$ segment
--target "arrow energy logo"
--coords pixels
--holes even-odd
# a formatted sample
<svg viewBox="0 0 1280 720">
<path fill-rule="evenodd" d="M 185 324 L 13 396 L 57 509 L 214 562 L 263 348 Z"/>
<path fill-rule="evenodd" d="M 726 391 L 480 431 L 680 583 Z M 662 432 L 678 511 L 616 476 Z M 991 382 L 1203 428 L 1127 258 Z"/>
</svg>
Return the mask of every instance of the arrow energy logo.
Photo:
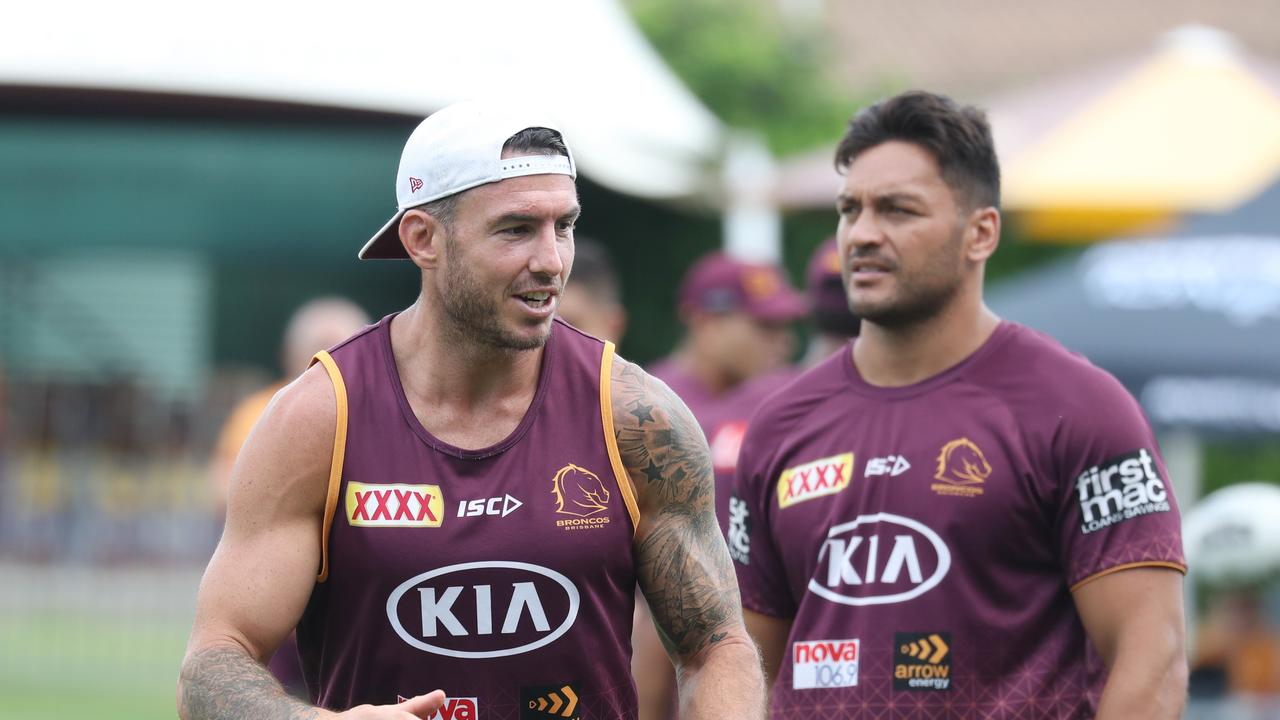
<svg viewBox="0 0 1280 720">
<path fill-rule="evenodd" d="M 521 688 L 521 720 L 547 720 L 551 718 L 564 718 L 570 720 L 578 720 L 580 716 L 578 705 L 578 693 L 571 683 L 558 686 L 538 686 Z"/>
<path fill-rule="evenodd" d="M 950 653 L 950 633 L 895 633 L 894 690 L 923 691 L 942 691 L 950 689 L 952 665 Z"/>
</svg>

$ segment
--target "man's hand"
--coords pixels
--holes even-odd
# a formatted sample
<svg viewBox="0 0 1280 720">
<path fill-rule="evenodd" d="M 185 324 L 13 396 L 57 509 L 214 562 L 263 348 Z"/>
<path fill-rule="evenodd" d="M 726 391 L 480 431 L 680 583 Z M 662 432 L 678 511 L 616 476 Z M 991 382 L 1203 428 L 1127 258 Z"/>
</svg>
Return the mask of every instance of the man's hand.
<svg viewBox="0 0 1280 720">
<path fill-rule="evenodd" d="M 446 697 L 443 691 L 437 690 L 391 705 L 363 705 L 338 713 L 314 707 L 287 694 L 264 666 L 235 644 L 218 644 L 189 654 L 183 665 L 179 694 L 179 706 L 185 717 L 238 719 L 253 718 L 276 718 L 280 720 L 317 720 L 321 718 L 341 718 L 345 720 L 428 720 L 443 706 Z"/>
<path fill-rule="evenodd" d="M 446 697 L 443 691 L 437 690 L 411 698 L 395 705 L 376 706 L 372 705 L 361 705 L 334 716 L 343 720 L 429 720 L 443 705 Z"/>
<path fill-rule="evenodd" d="M 682 718 L 761 718 L 764 711 L 763 679 L 758 654 L 744 627 L 736 577 L 712 507 L 715 489 L 709 450 L 700 428 L 683 402 L 666 386 L 633 365 L 616 358 L 612 368 L 612 407 L 619 452 L 635 490 L 641 516 L 634 540 L 637 579 L 645 595 L 661 637 L 677 669 Z"/>
</svg>

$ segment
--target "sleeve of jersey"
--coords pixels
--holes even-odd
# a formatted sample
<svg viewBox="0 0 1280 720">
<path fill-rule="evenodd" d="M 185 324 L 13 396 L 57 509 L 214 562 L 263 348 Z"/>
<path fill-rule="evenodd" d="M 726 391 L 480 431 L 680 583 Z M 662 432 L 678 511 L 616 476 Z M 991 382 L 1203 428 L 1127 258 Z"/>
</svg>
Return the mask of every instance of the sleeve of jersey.
<svg viewBox="0 0 1280 720">
<path fill-rule="evenodd" d="M 727 541 L 737 574 L 743 605 L 746 609 L 774 617 L 789 618 L 795 615 L 795 605 L 789 589 L 783 564 L 770 530 L 769 503 L 773 497 L 768 480 L 771 472 L 761 459 L 769 454 L 760 451 L 763 435 L 754 429 L 758 426 L 753 424 L 745 436 L 736 468 L 730 501 Z"/>
<path fill-rule="evenodd" d="M 1181 521 L 1169 477 L 1149 425 L 1137 403 L 1119 383 L 1109 377 L 1092 379 L 1073 389 L 1073 397 L 1055 433 L 1053 459 L 1058 487 L 1057 530 L 1062 563 L 1072 590 L 1106 574 L 1133 567 L 1152 566 L 1186 570 L 1181 538 Z"/>
</svg>

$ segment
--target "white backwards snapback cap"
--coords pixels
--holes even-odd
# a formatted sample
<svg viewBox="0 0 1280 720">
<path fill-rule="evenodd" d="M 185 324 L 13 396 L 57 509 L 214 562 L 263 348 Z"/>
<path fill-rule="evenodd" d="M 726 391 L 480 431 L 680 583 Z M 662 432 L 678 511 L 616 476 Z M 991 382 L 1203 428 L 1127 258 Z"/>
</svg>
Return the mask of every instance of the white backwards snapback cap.
<svg viewBox="0 0 1280 720">
<path fill-rule="evenodd" d="M 561 174 L 576 178 L 576 165 L 572 157 L 541 155 L 502 158 L 502 147 L 512 136 L 527 128 L 546 128 L 563 134 L 555 122 L 540 112 L 517 103 L 500 105 L 492 102 L 463 101 L 439 110 L 420 123 L 405 144 L 396 177 L 397 211 L 357 254 L 360 259 L 401 259 L 408 258 L 398 236 L 399 222 L 406 210 L 485 184 L 515 177 L 542 174 Z"/>
</svg>

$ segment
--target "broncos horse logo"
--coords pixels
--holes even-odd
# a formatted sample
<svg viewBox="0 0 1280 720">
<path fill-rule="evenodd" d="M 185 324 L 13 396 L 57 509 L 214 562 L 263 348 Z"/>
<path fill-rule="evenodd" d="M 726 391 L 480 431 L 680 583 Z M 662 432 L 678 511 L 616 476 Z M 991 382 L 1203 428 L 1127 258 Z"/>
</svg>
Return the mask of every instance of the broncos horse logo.
<svg viewBox="0 0 1280 720">
<path fill-rule="evenodd" d="M 959 438 L 944 445 L 938 457 L 935 479 L 954 485 L 981 485 L 991 474 L 992 468 L 977 445 L 967 438 Z"/>
<path fill-rule="evenodd" d="M 598 476 L 585 468 L 570 464 L 559 470 L 554 477 L 552 491 L 556 498 L 557 507 L 556 512 L 581 517 L 591 516 L 607 509 L 610 493 Z"/>
</svg>

